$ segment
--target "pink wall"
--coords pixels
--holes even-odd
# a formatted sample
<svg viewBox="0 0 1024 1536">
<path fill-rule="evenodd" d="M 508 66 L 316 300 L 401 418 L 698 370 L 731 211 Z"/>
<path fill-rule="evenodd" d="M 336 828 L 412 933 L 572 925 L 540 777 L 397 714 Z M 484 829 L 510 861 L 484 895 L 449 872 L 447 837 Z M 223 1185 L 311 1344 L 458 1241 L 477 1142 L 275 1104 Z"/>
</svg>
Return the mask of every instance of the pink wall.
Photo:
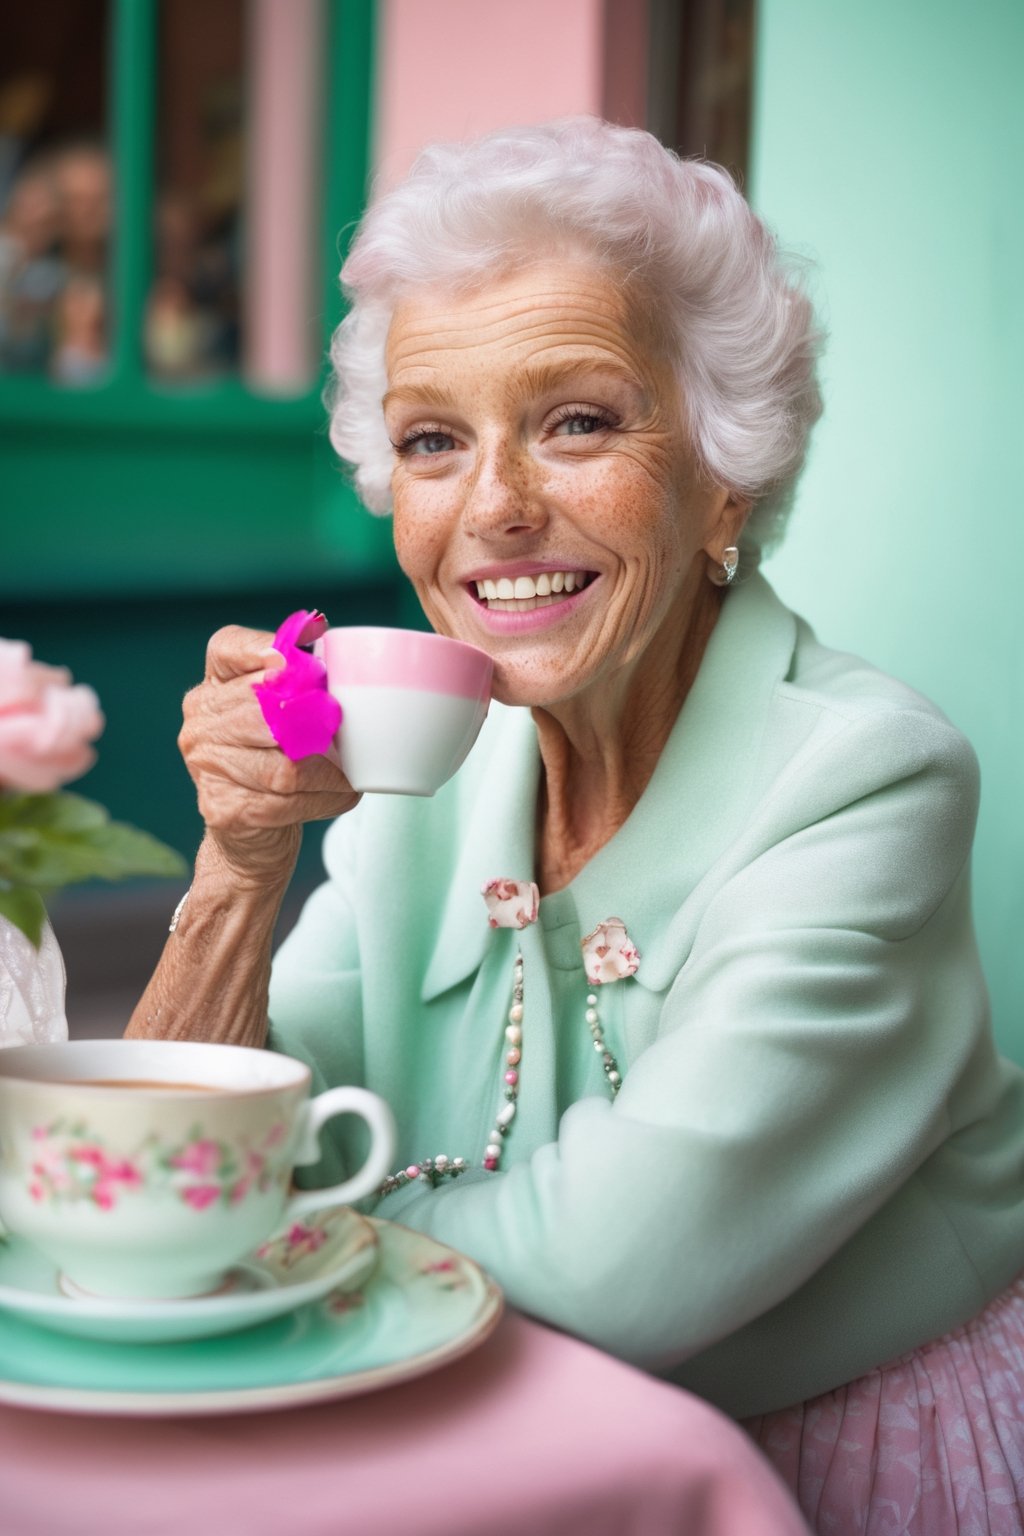
<svg viewBox="0 0 1024 1536">
<path fill-rule="evenodd" d="M 577 112 L 598 113 L 625 124 L 645 121 L 648 0 L 381 0 L 377 65 L 375 163 L 385 183 L 403 174 L 422 144 Z M 302 393 L 315 376 L 319 344 L 313 258 L 319 178 L 325 0 L 249 0 L 250 101 L 244 375 L 251 388 L 270 394 Z"/>
<path fill-rule="evenodd" d="M 401 176 L 422 144 L 437 139 L 459 139 L 502 126 L 535 122 L 568 113 L 587 112 L 611 116 L 621 122 L 642 123 L 644 114 L 648 0 L 381 0 L 376 129 L 376 165 L 385 183 Z"/>
</svg>

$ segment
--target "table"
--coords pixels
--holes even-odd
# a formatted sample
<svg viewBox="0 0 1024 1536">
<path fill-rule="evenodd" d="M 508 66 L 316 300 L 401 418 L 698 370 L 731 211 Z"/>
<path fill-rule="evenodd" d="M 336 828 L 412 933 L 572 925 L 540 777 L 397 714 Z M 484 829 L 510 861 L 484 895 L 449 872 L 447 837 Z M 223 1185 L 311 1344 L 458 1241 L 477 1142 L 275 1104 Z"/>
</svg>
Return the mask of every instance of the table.
<svg viewBox="0 0 1024 1536">
<path fill-rule="evenodd" d="M 737 1425 L 692 1396 L 521 1315 L 509 1312 L 483 1346 L 431 1375 L 362 1397 L 283 1412 L 163 1421 L 79 1416 L 0 1406 L 0 1530 L 4 1536 L 538 1536 L 806 1536 L 806 1525 L 775 1474 Z"/>
</svg>

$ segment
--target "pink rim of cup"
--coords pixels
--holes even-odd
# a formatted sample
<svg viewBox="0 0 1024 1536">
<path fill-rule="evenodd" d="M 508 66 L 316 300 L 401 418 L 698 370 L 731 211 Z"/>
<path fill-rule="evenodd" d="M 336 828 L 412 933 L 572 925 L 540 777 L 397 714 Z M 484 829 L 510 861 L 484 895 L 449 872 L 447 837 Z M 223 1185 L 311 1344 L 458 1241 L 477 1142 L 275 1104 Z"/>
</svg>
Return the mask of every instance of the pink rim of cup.
<svg viewBox="0 0 1024 1536">
<path fill-rule="evenodd" d="M 466 643 L 432 633 L 365 626 L 355 626 L 329 630 L 318 640 L 316 650 L 327 665 L 333 685 L 405 688 L 478 700 L 488 698 L 493 670 L 492 660 L 485 652 Z"/>
<path fill-rule="evenodd" d="M 473 746 L 488 712 L 493 664 L 487 652 L 457 640 L 426 632 L 369 627 L 344 627 L 328 630 L 316 643 L 316 653 L 325 667 L 328 691 L 341 707 L 341 724 L 334 739 L 338 762 L 353 788 L 360 792 L 431 796 L 456 773 Z"/>
</svg>

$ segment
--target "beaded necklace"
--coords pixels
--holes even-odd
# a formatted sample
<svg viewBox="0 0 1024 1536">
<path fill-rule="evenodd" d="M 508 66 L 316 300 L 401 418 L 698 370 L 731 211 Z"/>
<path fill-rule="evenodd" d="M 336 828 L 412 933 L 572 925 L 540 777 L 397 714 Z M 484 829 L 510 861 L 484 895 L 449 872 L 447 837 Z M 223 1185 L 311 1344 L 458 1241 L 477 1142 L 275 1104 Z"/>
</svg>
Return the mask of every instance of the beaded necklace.
<svg viewBox="0 0 1024 1536">
<path fill-rule="evenodd" d="M 488 1172 L 499 1171 L 505 1141 L 512 1130 L 517 1110 L 523 1052 L 524 992 L 524 965 L 521 951 L 517 951 L 513 967 L 512 999 L 504 1029 L 502 1099 L 484 1149 L 481 1165 Z M 640 957 L 620 919 L 612 917 L 600 924 L 581 941 L 585 971 L 592 988 L 637 973 Z M 539 909 L 539 892 L 536 884 L 495 879 L 483 888 L 490 926 L 523 928 L 536 920 Z M 438 1152 L 386 1177 L 378 1190 L 383 1197 L 421 1178 L 433 1188 L 447 1179 L 455 1180 L 472 1166 L 468 1159 Z M 602 1068 L 613 1100 L 622 1084 L 622 1072 L 602 1033 L 596 989 L 587 991 L 585 1017 L 594 1049 L 602 1058 Z"/>
</svg>

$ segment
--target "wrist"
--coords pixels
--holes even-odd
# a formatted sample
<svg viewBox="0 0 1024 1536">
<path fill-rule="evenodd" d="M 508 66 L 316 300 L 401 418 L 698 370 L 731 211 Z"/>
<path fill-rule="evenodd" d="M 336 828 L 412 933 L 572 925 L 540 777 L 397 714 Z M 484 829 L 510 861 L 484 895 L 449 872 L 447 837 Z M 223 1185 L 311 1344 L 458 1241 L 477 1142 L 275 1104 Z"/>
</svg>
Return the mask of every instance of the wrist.
<svg viewBox="0 0 1024 1536">
<path fill-rule="evenodd" d="M 257 835 L 240 847 L 234 842 L 223 841 L 208 829 L 196 857 L 194 885 L 199 883 L 212 888 L 221 887 L 234 896 L 251 896 L 278 904 L 286 891 L 295 868 L 301 843 L 301 827 L 294 826 L 266 835 Z"/>
</svg>

